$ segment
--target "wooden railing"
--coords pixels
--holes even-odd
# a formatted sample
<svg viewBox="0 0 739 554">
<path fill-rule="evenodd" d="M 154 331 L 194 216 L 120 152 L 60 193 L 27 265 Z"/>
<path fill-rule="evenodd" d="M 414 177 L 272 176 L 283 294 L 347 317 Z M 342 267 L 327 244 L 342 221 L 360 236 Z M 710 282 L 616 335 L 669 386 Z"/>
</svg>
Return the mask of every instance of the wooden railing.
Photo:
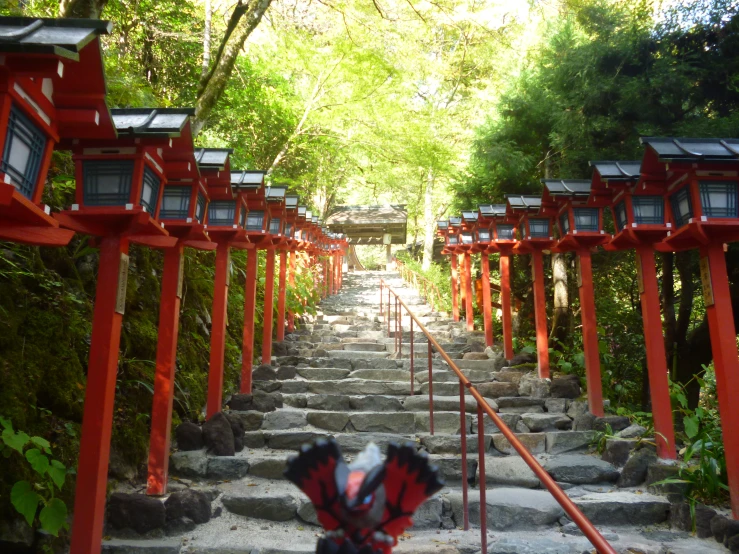
<svg viewBox="0 0 739 554">
<path fill-rule="evenodd" d="M 459 381 L 459 408 L 460 412 L 463 502 L 463 522 L 464 530 L 469 530 L 469 517 L 467 467 L 467 426 L 465 396 L 465 388 L 477 403 L 478 468 L 479 476 L 481 539 L 481 554 L 487 554 L 486 486 L 485 475 L 485 437 L 484 414 L 488 416 L 542 483 L 600 554 L 617 554 L 613 548 L 568 496 L 563 491 L 499 416 L 493 410 L 484 398 L 395 291 L 381 279 L 380 286 L 380 310 L 386 319 L 388 336 L 394 336 L 395 340 L 394 346 L 396 355 L 402 356 L 403 338 L 402 313 L 406 311 L 410 322 L 410 372 L 411 394 L 414 394 L 415 374 L 414 323 L 424 335 L 428 345 L 427 356 L 429 411 L 430 419 L 429 426 L 430 434 L 434 436 L 433 379 L 433 352 L 436 351 L 456 375 Z M 390 321 L 393 313 L 394 326 Z"/>
<path fill-rule="evenodd" d="M 407 267 L 401 260 L 395 258 L 396 267 L 403 280 L 412 285 L 415 289 L 421 293 L 425 300 L 432 308 L 435 312 L 448 312 L 447 305 L 444 301 L 442 296 L 436 284 L 425 277 Z"/>
</svg>

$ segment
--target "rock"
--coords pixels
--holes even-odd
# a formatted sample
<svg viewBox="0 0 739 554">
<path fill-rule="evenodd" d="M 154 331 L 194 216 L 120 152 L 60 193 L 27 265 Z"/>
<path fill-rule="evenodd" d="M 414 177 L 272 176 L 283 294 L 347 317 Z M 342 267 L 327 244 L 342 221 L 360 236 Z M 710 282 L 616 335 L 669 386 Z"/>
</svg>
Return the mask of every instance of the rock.
<svg viewBox="0 0 739 554">
<path fill-rule="evenodd" d="M 196 490 L 188 490 L 173 493 L 167 499 L 164 504 L 166 511 L 166 518 L 168 521 L 184 517 L 188 518 L 197 524 L 207 523 L 211 518 L 211 501 L 208 494 L 202 491 Z"/>
<path fill-rule="evenodd" d="M 351 372 L 350 369 L 326 367 L 313 367 L 309 368 L 301 368 L 297 370 L 298 374 L 305 379 L 312 381 L 320 381 L 337 380 L 346 378 Z"/>
<path fill-rule="evenodd" d="M 558 454 L 578 450 L 582 450 L 587 448 L 591 445 L 595 438 L 595 432 L 589 431 L 570 431 L 568 432 L 554 432 L 546 433 L 547 452 L 551 454 Z"/>
<path fill-rule="evenodd" d="M 21 518 L 14 518 L 10 520 L 4 519 L 0 520 L 0 551 L 10 553 L 29 553 L 34 552 L 33 546 L 34 544 L 34 530 Z"/>
<path fill-rule="evenodd" d="M 311 443 L 321 438 L 329 438 L 328 434 L 324 433 L 305 431 L 300 431 L 296 432 L 270 434 L 267 439 L 268 448 L 282 450 L 298 450 L 304 443 Z"/>
<path fill-rule="evenodd" d="M 542 433 L 521 433 L 517 435 L 518 440 L 523 443 L 530 452 L 534 454 L 540 454 L 545 452 L 546 448 L 546 436 Z M 493 434 L 493 447 L 503 454 L 511 455 L 518 454 L 503 434 Z"/>
<path fill-rule="evenodd" d="M 275 381 L 277 378 L 277 371 L 270 366 L 266 364 L 262 364 L 252 370 L 252 381 Z"/>
<path fill-rule="evenodd" d="M 307 415 L 307 423 L 316 427 L 332 431 L 340 432 L 345 428 L 349 421 L 349 417 L 346 412 L 309 412 Z"/>
<path fill-rule="evenodd" d="M 221 456 L 217 457 L 212 457 L 208 459 L 207 474 L 208 478 L 220 480 L 230 480 L 242 478 L 249 472 L 249 463 L 246 458 L 231 456 Z"/>
<path fill-rule="evenodd" d="M 356 413 L 350 414 L 350 420 L 355 429 L 360 432 L 374 432 L 387 433 L 410 434 L 415 433 L 415 417 L 413 413 L 409 412 L 394 413 Z"/>
<path fill-rule="evenodd" d="M 202 426 L 204 443 L 208 452 L 218 456 L 233 456 L 235 452 L 234 436 L 232 430 L 230 422 L 223 412 L 217 412 L 208 420 Z"/>
<path fill-rule="evenodd" d="M 496 382 L 478 383 L 475 386 L 482 396 L 487 398 L 514 397 L 518 395 L 518 384 L 507 382 Z"/>
<path fill-rule="evenodd" d="M 510 413 L 499 413 L 497 414 L 510 429 L 515 429 L 521 418 L 520 414 Z M 493 434 L 501 432 L 497 425 L 493 421 L 491 417 L 484 416 L 484 426 L 485 434 Z M 472 430 L 476 435 L 477 431 L 477 416 L 475 416 L 473 422 Z"/>
<path fill-rule="evenodd" d="M 650 449 L 644 448 L 634 453 L 625 464 L 621 472 L 617 485 L 621 488 L 632 487 L 640 485 L 646 480 L 648 469 L 650 465 L 657 462 L 657 455 Z"/>
<path fill-rule="evenodd" d="M 566 406 L 567 400 L 563 398 L 549 398 L 545 400 L 545 408 L 548 413 L 560 413 L 564 414 L 566 410 Z"/>
<path fill-rule="evenodd" d="M 353 369 L 398 369 L 398 362 L 395 360 L 384 358 L 365 358 L 363 359 L 355 359 L 351 360 Z"/>
<path fill-rule="evenodd" d="M 208 460 L 203 450 L 176 452 L 170 456 L 170 464 L 172 472 L 178 476 L 187 477 L 205 477 L 207 470 L 207 466 Z"/>
<path fill-rule="evenodd" d="M 501 397 L 496 399 L 500 411 L 507 413 L 534 413 L 536 412 L 543 413 L 544 400 L 542 399 L 517 397 Z"/>
<path fill-rule="evenodd" d="M 294 380 L 292 381 L 286 381 L 282 382 L 280 391 L 284 394 L 300 394 L 308 392 L 308 381 L 298 381 Z"/>
<path fill-rule="evenodd" d="M 561 531 L 564 534 L 574 536 L 585 536 L 581 529 L 575 523 L 570 521 L 562 526 Z M 610 541 L 614 541 L 619 539 L 618 535 L 614 533 L 608 532 L 601 529 L 601 534 L 606 540 Z"/>
<path fill-rule="evenodd" d="M 552 397 L 557 398 L 574 399 L 580 396 L 580 378 L 576 375 L 565 375 L 552 380 L 550 391 Z"/>
<path fill-rule="evenodd" d="M 670 494 L 668 493 L 684 494 L 690 486 L 686 483 L 676 483 L 657 485 L 653 484 L 668 479 L 679 478 L 679 468 L 675 465 L 664 464 L 657 462 L 649 466 L 647 473 L 646 484 L 650 492 L 661 494 Z"/>
<path fill-rule="evenodd" d="M 486 462 L 485 474 L 488 485 L 492 483 L 514 487 L 536 488 L 541 484 L 539 480 L 523 459 L 517 456 L 510 456 L 501 458 L 493 458 L 491 462 Z"/>
<path fill-rule="evenodd" d="M 574 431 L 591 431 L 594 429 L 594 425 L 596 418 L 593 414 L 587 412 L 574 417 L 572 429 Z M 568 413 L 569 416 L 569 410 Z"/>
<path fill-rule="evenodd" d="M 557 522 L 564 512 L 548 491 L 538 491 L 525 489 L 505 488 L 498 488 L 487 492 L 487 513 L 488 527 L 501 530 L 506 529 L 521 529 L 533 526 L 546 526 Z"/>
<path fill-rule="evenodd" d="M 483 352 L 468 352 L 464 354 L 462 359 L 469 360 L 488 360 L 489 358 L 487 354 Z"/>
<path fill-rule="evenodd" d="M 267 430 L 277 430 L 301 428 L 307 425 L 306 417 L 306 413 L 301 411 L 286 411 L 277 411 L 266 414 L 262 425 L 262 429 Z"/>
<path fill-rule="evenodd" d="M 282 365 L 278 367 L 276 374 L 278 380 L 287 380 L 294 379 L 297 374 L 297 370 L 295 366 L 287 365 Z"/>
<path fill-rule="evenodd" d="M 245 432 L 260 430 L 263 421 L 264 413 L 262 412 L 252 410 L 248 411 L 235 411 L 231 410 L 229 413 L 230 417 L 234 417 L 240 420 Z M 244 440 L 242 435 L 242 442 Z"/>
<path fill-rule="evenodd" d="M 368 395 L 366 396 L 353 396 L 349 397 L 351 410 L 360 411 L 389 412 L 400 412 L 404 409 L 400 399 L 394 396 L 374 395 Z"/>
<path fill-rule="evenodd" d="M 574 419 L 578 416 L 587 413 L 589 409 L 587 400 L 570 400 L 568 405 L 567 414 L 570 418 Z"/>
<path fill-rule="evenodd" d="M 518 386 L 524 374 L 524 373 L 517 371 L 506 370 L 502 370 L 497 373 L 495 379 L 500 382 L 505 382 L 514 384 Z"/>
<path fill-rule="evenodd" d="M 166 520 L 166 514 L 165 505 L 158 499 L 141 494 L 112 493 L 107 504 L 107 522 L 116 529 L 132 529 L 140 534 L 144 534 L 155 529 L 163 528 Z"/>
<path fill-rule="evenodd" d="M 587 455 L 577 454 L 567 454 L 558 456 L 549 460 L 544 465 L 544 469 L 556 480 L 576 484 L 589 484 L 607 482 L 613 482 L 618 479 L 619 473 L 614 466 L 609 463 Z"/>
<path fill-rule="evenodd" d="M 224 507 L 231 512 L 242 516 L 273 521 L 288 521 L 296 516 L 299 503 L 295 496 L 288 494 L 272 493 L 267 496 L 248 496 L 250 495 L 239 496 L 225 495 L 222 500 Z"/>
<path fill-rule="evenodd" d="M 622 467 L 627 461 L 631 451 L 635 446 L 635 442 L 630 440 L 621 440 L 608 438 L 606 441 L 606 446 L 601 458 L 603 460 L 612 464 L 617 467 Z"/>
<path fill-rule="evenodd" d="M 435 434 L 437 435 L 421 435 L 420 442 L 430 454 L 459 454 L 461 451 L 461 438 L 458 436 Z M 479 444 L 477 436 L 468 436 L 466 442 L 468 453 L 477 453 Z M 485 440 L 485 451 L 490 446 L 491 437 L 486 435 Z"/>
<path fill-rule="evenodd" d="M 443 512 L 443 502 L 441 496 L 435 495 L 427 500 L 418 508 L 413 517 L 413 524 L 412 529 L 418 530 L 421 529 L 439 529 L 441 524 Z"/>
<path fill-rule="evenodd" d="M 249 470 L 250 475 L 267 479 L 284 479 L 285 463 L 286 461 L 284 457 L 276 458 L 270 458 L 252 459 Z"/>
<path fill-rule="evenodd" d="M 551 383 L 549 379 L 544 379 L 540 378 L 534 374 L 529 374 L 524 376 L 523 376 L 519 384 L 518 393 L 521 396 L 525 396 L 535 398 L 546 398 L 550 396 L 550 391 Z"/>
<path fill-rule="evenodd" d="M 272 347 L 272 354 L 275 356 L 288 356 L 288 345 L 282 342 L 273 342 Z"/>
<path fill-rule="evenodd" d="M 537 359 L 535 354 L 531 353 L 519 353 L 512 358 L 508 363 L 508 367 L 512 367 L 524 364 L 533 364 L 537 363 Z"/>
<path fill-rule="evenodd" d="M 529 433 L 531 430 L 523 422 L 519 420 L 516 424 L 514 431 L 517 433 Z"/>
<path fill-rule="evenodd" d="M 116 479 L 122 481 L 130 481 L 134 480 L 137 474 L 137 469 L 136 465 L 127 459 L 118 448 L 112 447 L 110 453 L 108 472 L 109 478 Z"/>
<path fill-rule="evenodd" d="M 329 355 L 327 350 L 323 348 L 317 348 L 312 354 L 316 357 L 325 358 Z"/>
<path fill-rule="evenodd" d="M 592 428 L 597 431 L 607 431 L 607 425 L 614 432 L 626 429 L 631 424 L 627 416 L 606 416 L 604 417 L 596 417 L 595 421 Z"/>
<path fill-rule="evenodd" d="M 201 450 L 204 446 L 204 445 L 201 427 L 195 423 L 189 422 L 182 422 L 175 430 L 175 436 L 178 450 L 183 451 Z"/>
<path fill-rule="evenodd" d="M 562 414 L 541 414 L 536 413 L 532 414 L 523 414 L 521 417 L 521 421 L 528 427 L 530 431 L 535 432 L 547 431 L 559 429 L 560 430 L 566 429 L 571 426 L 571 420 L 566 416 Z"/>
<path fill-rule="evenodd" d="M 307 408 L 314 410 L 337 411 L 347 411 L 351 410 L 351 404 L 350 397 L 342 395 L 312 395 L 307 397 Z"/>
<path fill-rule="evenodd" d="M 244 446 L 243 441 L 245 430 L 245 428 L 240 418 L 234 415 L 228 413 L 224 413 L 230 424 L 231 428 L 234 438 L 234 448 L 235 452 L 239 452 L 243 450 Z"/>
<path fill-rule="evenodd" d="M 726 545 L 732 537 L 739 535 L 739 520 L 734 520 L 721 515 L 717 515 L 711 520 L 710 524 L 711 530 L 715 540 L 718 542 Z"/>
<path fill-rule="evenodd" d="M 184 517 L 168 520 L 165 525 L 165 534 L 169 536 L 184 534 L 195 530 L 196 524 L 191 518 Z"/>
<path fill-rule="evenodd" d="M 283 405 L 281 394 L 273 393 L 269 393 L 255 389 L 252 394 L 236 394 L 232 396 L 228 403 L 229 409 L 237 411 L 248 411 L 271 412 Z M 305 391 L 293 391 L 296 392 L 307 392 Z M 284 392 L 289 393 L 286 389 Z"/>
<path fill-rule="evenodd" d="M 589 551 L 582 546 L 579 547 L 573 544 L 557 542 L 549 539 L 511 538 L 504 538 L 494 543 L 488 545 L 488 554 L 579 554 Z"/>
<path fill-rule="evenodd" d="M 669 524 L 673 527 L 685 531 L 692 532 L 693 528 L 693 519 L 691 513 L 690 505 L 683 500 L 670 504 Z M 695 518 L 695 529 L 696 535 L 700 538 L 706 538 L 713 535 L 711 528 L 711 521 L 717 516 L 716 511 L 702 504 L 696 503 L 694 508 Z"/>
<path fill-rule="evenodd" d="M 639 438 L 643 436 L 647 433 L 647 429 L 637 424 L 633 424 L 618 432 L 616 436 L 626 439 L 632 439 Z"/>
<path fill-rule="evenodd" d="M 307 500 L 303 499 L 300 506 L 297 511 L 297 516 L 303 521 L 308 524 L 320 527 L 315 508 L 311 502 Z"/>
<path fill-rule="evenodd" d="M 734 553 L 739 552 L 739 534 L 728 539 L 726 545 L 729 548 L 730 552 Z"/>
<path fill-rule="evenodd" d="M 255 381 L 252 383 L 253 391 L 261 391 L 266 393 L 270 393 L 281 390 L 283 383 L 278 381 Z"/>
<path fill-rule="evenodd" d="M 662 497 L 649 494 L 635 494 L 624 491 L 617 491 L 606 494 L 598 493 L 588 494 L 572 499 L 594 525 L 633 525 L 644 526 L 663 522 L 667 519 L 670 506 L 669 502 Z"/>
</svg>

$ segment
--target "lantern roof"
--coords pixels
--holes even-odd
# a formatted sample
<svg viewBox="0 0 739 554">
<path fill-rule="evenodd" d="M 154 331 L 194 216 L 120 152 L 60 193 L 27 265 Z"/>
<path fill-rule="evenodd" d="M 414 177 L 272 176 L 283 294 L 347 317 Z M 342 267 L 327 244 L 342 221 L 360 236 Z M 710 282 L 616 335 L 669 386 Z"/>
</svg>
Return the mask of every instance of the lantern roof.
<svg viewBox="0 0 739 554">
<path fill-rule="evenodd" d="M 305 218 L 307 213 L 307 207 L 305 206 L 298 206 L 297 210 L 298 216 L 299 217 Z"/>
<path fill-rule="evenodd" d="M 437 228 L 440 230 L 447 230 L 449 227 L 449 221 L 446 220 L 442 220 L 437 222 Z"/>
<path fill-rule="evenodd" d="M 600 180 L 607 183 L 613 182 L 618 183 L 629 183 L 638 181 L 641 173 L 641 161 L 590 161 L 589 164 L 599 176 Z"/>
<path fill-rule="evenodd" d="M 234 149 L 204 148 L 195 149 L 194 153 L 198 166 L 202 169 L 224 170 L 231 154 L 233 153 Z"/>
<path fill-rule="evenodd" d="M 506 213 L 506 204 L 489 204 L 485 205 L 479 205 L 479 215 L 486 218 L 504 216 Z"/>
<path fill-rule="evenodd" d="M 257 190 L 263 185 L 266 172 L 258 170 L 245 170 L 241 171 L 231 171 L 231 183 L 232 187 L 242 190 Z"/>
<path fill-rule="evenodd" d="M 285 199 L 287 191 L 287 187 L 280 185 L 273 185 L 266 188 L 266 198 L 268 202 L 283 202 Z"/>
<path fill-rule="evenodd" d="M 512 210 L 536 212 L 540 209 L 542 204 L 541 197 L 528 195 L 509 195 L 505 195 L 508 205 Z"/>
<path fill-rule="evenodd" d="M 296 195 L 286 195 L 285 198 L 285 208 L 291 210 L 297 210 L 299 201 L 299 197 Z"/>
<path fill-rule="evenodd" d="M 195 114 L 195 110 L 191 108 L 127 108 L 123 109 L 112 109 L 111 113 L 114 124 L 119 135 L 132 135 L 140 137 L 170 137 L 168 138 L 179 137 L 189 122 L 189 117 Z"/>
<path fill-rule="evenodd" d="M 311 221 L 313 224 L 317 224 L 319 223 L 319 219 L 318 216 L 312 216 Z"/>
<path fill-rule="evenodd" d="M 88 19 L 66 19 L 19 17 L 0 17 L 0 52 L 5 53 L 34 54 L 49 54 L 69 59 L 75 61 L 79 61 L 79 51 L 101 34 L 109 34 L 114 26 L 108 21 Z"/>
<path fill-rule="evenodd" d="M 460 226 L 462 222 L 462 218 L 458 216 L 451 216 L 453 217 L 449 217 L 449 226 Z"/>
<path fill-rule="evenodd" d="M 545 186 L 545 193 L 553 197 L 586 198 L 590 195 L 591 180 L 562 180 L 542 179 L 541 181 Z"/>
<path fill-rule="evenodd" d="M 478 219 L 478 215 L 477 211 L 463 211 L 462 214 L 462 218 L 465 223 L 476 223 Z"/>
<path fill-rule="evenodd" d="M 739 162 L 739 139 L 703 138 L 644 137 L 643 137 L 639 141 L 654 151 L 661 162 L 678 161 L 706 161 Z"/>
</svg>

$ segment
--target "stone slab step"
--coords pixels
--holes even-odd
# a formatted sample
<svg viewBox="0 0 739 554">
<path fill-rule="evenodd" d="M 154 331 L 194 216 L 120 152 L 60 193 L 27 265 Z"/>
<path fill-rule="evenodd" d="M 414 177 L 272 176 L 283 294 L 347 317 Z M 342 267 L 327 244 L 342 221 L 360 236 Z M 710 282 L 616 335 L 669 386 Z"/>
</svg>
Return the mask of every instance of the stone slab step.
<svg viewBox="0 0 739 554">
<path fill-rule="evenodd" d="M 328 357 L 332 358 L 347 359 L 351 360 L 354 359 L 381 358 L 385 358 L 390 354 L 386 351 L 376 352 L 356 351 L 336 350 L 334 351 L 328 351 Z"/>
<path fill-rule="evenodd" d="M 346 351 L 371 352 L 386 352 L 387 350 L 383 344 L 379 344 L 376 342 L 353 342 L 351 343 L 347 343 L 343 345 L 343 350 Z"/>
</svg>

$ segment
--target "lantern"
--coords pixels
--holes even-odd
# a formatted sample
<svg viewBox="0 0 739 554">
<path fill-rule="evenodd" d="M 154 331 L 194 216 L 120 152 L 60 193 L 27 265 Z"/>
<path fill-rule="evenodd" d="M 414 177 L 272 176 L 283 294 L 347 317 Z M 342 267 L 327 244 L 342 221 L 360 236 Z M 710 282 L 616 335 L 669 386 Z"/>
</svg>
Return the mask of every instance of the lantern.
<svg viewBox="0 0 739 554">
<path fill-rule="evenodd" d="M 76 139 L 114 139 L 116 135 L 105 101 L 106 87 L 99 36 L 111 32 L 111 22 L 73 19 L 51 19 L 0 17 L 0 79 L 2 83 L 0 96 L 0 239 L 41 246 L 65 246 L 74 235 L 73 231 L 59 228 L 59 223 L 50 214 L 50 209 L 41 202 L 54 145 L 67 150 Z"/>
<path fill-rule="evenodd" d="M 558 251 L 588 250 L 604 243 L 611 238 L 604 233 L 602 207 L 610 204 L 608 195 L 591 194 L 591 181 L 585 180 L 560 180 L 544 179 L 545 190 L 542 199 L 542 204 L 548 206 L 555 215 L 559 232 L 559 239 L 557 246 Z"/>
</svg>

